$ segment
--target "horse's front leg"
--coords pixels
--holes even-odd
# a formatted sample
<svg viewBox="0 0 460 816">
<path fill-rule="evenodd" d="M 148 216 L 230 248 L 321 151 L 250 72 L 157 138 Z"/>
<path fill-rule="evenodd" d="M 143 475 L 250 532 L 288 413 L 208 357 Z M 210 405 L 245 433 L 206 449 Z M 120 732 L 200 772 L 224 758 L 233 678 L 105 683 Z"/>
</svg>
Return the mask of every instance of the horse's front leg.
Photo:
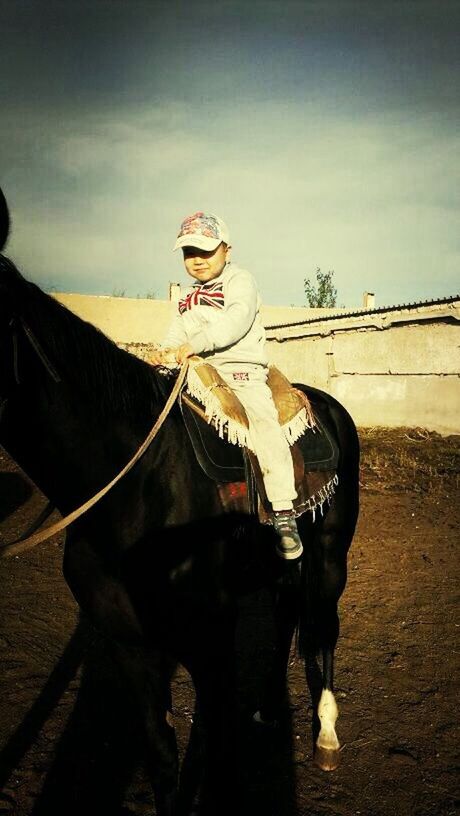
<svg viewBox="0 0 460 816">
<path fill-rule="evenodd" d="M 124 585 L 118 577 L 109 571 L 98 553 L 85 538 L 73 535 L 66 545 L 64 560 L 64 576 L 77 601 L 94 625 L 110 642 L 114 657 L 124 675 L 129 689 L 134 698 L 139 715 L 139 726 L 144 735 L 146 744 L 146 762 L 154 793 L 158 816 L 175 816 L 178 770 L 177 750 L 174 730 L 168 722 L 168 710 L 170 706 L 170 695 L 169 684 L 172 667 L 159 652 L 147 649 L 142 626 Z"/>
<path fill-rule="evenodd" d="M 302 643 L 302 650 L 305 656 L 306 676 L 311 695 L 314 712 L 313 724 L 314 746 L 314 763 L 323 770 L 334 770 L 338 767 L 340 746 L 335 727 L 338 716 L 338 709 L 334 694 L 334 653 L 338 632 L 338 626 L 337 603 L 332 600 L 321 604 L 317 603 L 315 611 L 318 616 L 315 621 L 315 637 L 313 641 L 309 639 L 308 644 Z M 317 655 L 318 648 L 321 652 L 322 658 L 322 670 L 318 668 Z M 336 635 L 332 634 L 336 628 Z"/>
<path fill-rule="evenodd" d="M 233 610 L 227 610 L 227 614 L 215 617 L 212 621 L 203 621 L 197 630 L 200 643 L 196 643 L 186 662 L 193 679 L 196 691 L 197 712 L 199 719 L 198 727 L 203 743 L 201 747 L 203 759 L 200 798 L 200 815 L 205 816 L 232 816 L 239 811 L 238 798 L 237 741 L 236 737 L 237 723 L 235 647 L 235 615 Z"/>
<path fill-rule="evenodd" d="M 286 686 L 287 672 L 292 640 L 298 622 L 299 608 L 300 565 L 291 565 L 289 572 L 287 570 L 279 584 L 274 587 L 272 591 L 275 626 L 275 647 L 272 661 L 264 688 L 260 710 L 253 716 L 256 722 L 266 725 L 275 725 L 280 717 L 282 708 L 286 698 Z"/>
<path fill-rule="evenodd" d="M 172 705 L 170 689 L 171 676 L 175 665 L 159 652 L 126 648 L 124 644 L 113 643 L 113 651 L 117 662 L 134 697 L 139 718 L 139 729 L 145 738 L 145 766 L 153 789 L 157 816 L 176 816 L 177 808 L 178 765 L 178 753 L 175 732 L 172 722 Z"/>
</svg>

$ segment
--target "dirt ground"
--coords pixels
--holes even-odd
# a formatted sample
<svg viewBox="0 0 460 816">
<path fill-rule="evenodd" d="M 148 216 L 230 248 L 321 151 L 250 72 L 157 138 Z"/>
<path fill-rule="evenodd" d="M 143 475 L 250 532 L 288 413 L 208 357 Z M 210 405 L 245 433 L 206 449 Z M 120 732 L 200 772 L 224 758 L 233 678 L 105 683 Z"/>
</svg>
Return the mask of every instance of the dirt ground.
<svg viewBox="0 0 460 816">
<path fill-rule="evenodd" d="M 261 592 L 242 601 L 238 638 L 242 730 L 241 757 L 246 793 L 240 816 L 260 812 L 272 816 L 452 816 L 458 809 L 457 767 L 458 631 L 457 605 L 458 573 L 460 437 L 443 438 L 418 429 L 362 430 L 362 510 L 350 557 L 348 584 L 341 603 L 341 633 L 336 660 L 336 689 L 339 708 L 338 733 L 342 746 L 341 767 L 328 775 L 312 766 L 311 707 L 301 660 L 292 651 L 289 678 L 290 701 L 285 721 L 275 730 L 263 731 L 250 721 L 271 650 L 271 622 L 268 596 Z M 152 796 L 142 768 L 142 752 L 133 716 L 101 640 L 78 615 L 77 607 L 61 575 L 62 551 L 59 540 L 52 540 L 25 554 L 0 563 L 1 591 L 0 764 L 0 814 L 118 815 L 153 813 Z M 46 502 L 0 448 L 0 541 L 8 541 L 21 533 Z M 174 685 L 175 720 L 181 751 L 186 741 L 194 697 L 187 674 L 180 670 Z"/>
</svg>

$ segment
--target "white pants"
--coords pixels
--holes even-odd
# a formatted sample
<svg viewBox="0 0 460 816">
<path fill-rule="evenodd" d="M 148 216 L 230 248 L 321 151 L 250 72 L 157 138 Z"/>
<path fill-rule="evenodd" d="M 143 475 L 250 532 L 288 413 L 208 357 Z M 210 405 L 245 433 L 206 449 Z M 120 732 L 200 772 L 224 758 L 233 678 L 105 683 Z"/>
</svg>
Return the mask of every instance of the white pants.
<svg viewBox="0 0 460 816">
<path fill-rule="evenodd" d="M 239 398 L 248 416 L 250 435 L 254 451 L 258 459 L 261 469 L 267 496 L 274 510 L 292 509 L 292 501 L 297 495 L 295 487 L 293 463 L 289 445 L 279 423 L 277 410 L 270 390 L 266 382 L 268 370 L 261 366 L 243 366 L 242 372 L 234 364 L 231 371 L 219 366 L 219 373 Z M 249 379 L 241 379 L 247 375 Z"/>
</svg>

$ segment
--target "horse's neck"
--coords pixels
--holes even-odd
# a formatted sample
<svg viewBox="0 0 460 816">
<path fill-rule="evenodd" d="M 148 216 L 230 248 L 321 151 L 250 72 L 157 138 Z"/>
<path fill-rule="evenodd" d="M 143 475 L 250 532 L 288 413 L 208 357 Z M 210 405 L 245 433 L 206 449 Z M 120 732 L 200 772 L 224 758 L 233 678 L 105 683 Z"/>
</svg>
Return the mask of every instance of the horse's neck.
<svg viewBox="0 0 460 816">
<path fill-rule="evenodd" d="M 18 366 L 20 385 L 15 391 L 7 408 L 6 419 L 1 428 L 0 442 L 49 499 L 65 510 L 88 498 L 92 492 L 96 492 L 126 464 L 145 437 L 164 403 L 158 396 L 159 390 L 153 381 L 149 389 L 149 371 L 135 369 L 141 362 L 121 353 L 106 339 L 70 313 L 57 311 L 47 296 L 39 293 L 40 320 L 35 320 L 32 312 L 26 322 L 61 380 L 56 381 L 25 332 L 21 334 L 18 349 Z M 64 333 L 51 342 L 43 327 L 49 305 L 52 331 Z M 86 352 L 77 347 L 79 332 L 83 333 Z M 122 394 L 117 392 L 127 391 L 127 408 Z M 94 360 L 88 353 L 94 343 Z M 139 398 L 133 393 L 137 386 Z"/>
<path fill-rule="evenodd" d="M 126 465 L 144 440 L 154 420 L 140 422 L 134 418 L 110 417 L 100 414 L 87 403 L 79 401 L 77 393 L 61 384 L 47 385 L 47 390 L 40 390 L 34 395 L 33 410 L 30 398 L 15 402 L 6 418 L 4 438 L 0 439 L 9 453 L 46 496 L 63 512 L 68 512 L 100 490 Z M 167 429 L 167 445 L 161 437 L 156 438 L 141 462 L 141 468 L 148 462 L 152 487 L 161 475 L 158 460 L 170 465 L 173 459 L 180 468 L 180 430 L 174 426 Z"/>
</svg>

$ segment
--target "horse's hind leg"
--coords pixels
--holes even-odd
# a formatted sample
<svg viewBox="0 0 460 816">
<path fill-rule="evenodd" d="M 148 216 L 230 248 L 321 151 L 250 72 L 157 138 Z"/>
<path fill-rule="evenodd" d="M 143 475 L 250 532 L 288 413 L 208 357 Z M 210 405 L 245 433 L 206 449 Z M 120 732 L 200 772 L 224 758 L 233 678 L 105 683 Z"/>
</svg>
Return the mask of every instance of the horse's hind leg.
<svg viewBox="0 0 460 816">
<path fill-rule="evenodd" d="M 322 682 L 322 689 L 317 711 L 320 727 L 314 750 L 314 763 L 323 770 L 335 770 L 339 764 L 339 754 L 340 744 L 336 733 L 335 726 L 338 715 L 338 709 L 334 694 L 333 683 L 333 667 L 335 643 L 328 641 L 322 650 L 323 663 Z"/>
<path fill-rule="evenodd" d="M 340 502 L 328 509 L 328 511 L 313 539 L 313 546 L 309 555 L 309 585 L 306 589 L 308 606 L 307 643 L 302 645 L 307 656 L 307 677 L 314 699 L 317 703 L 317 720 L 319 728 L 314 750 L 314 762 L 324 770 L 333 770 L 339 765 L 339 751 L 340 747 L 335 728 L 338 710 L 334 694 L 334 653 L 339 633 L 339 621 L 337 605 L 346 583 L 346 558 L 352 535 L 352 529 L 348 532 L 344 527 L 340 512 Z M 312 690 L 312 669 L 314 661 L 314 655 L 318 650 L 322 653 L 322 669 L 319 696 Z"/>
</svg>

